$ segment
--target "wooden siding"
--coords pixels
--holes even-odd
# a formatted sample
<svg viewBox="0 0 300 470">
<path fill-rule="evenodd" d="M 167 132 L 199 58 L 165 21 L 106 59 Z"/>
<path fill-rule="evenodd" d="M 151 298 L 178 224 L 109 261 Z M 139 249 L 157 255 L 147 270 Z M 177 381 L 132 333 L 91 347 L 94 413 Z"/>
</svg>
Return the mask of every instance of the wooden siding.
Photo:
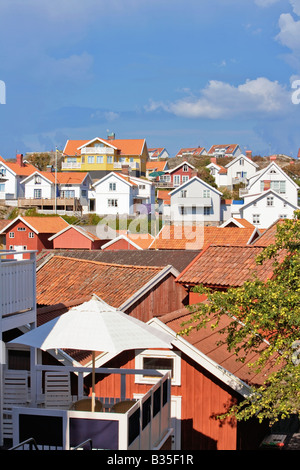
<svg viewBox="0 0 300 470">
<path fill-rule="evenodd" d="M 68 230 L 60 234 L 60 235 L 53 239 L 53 248 L 56 249 L 99 249 L 104 242 L 106 241 L 98 240 L 93 241 L 88 238 L 73 228 L 69 228 Z"/>
<path fill-rule="evenodd" d="M 175 282 L 175 278 L 171 273 L 144 295 L 134 304 L 130 307 L 126 309 L 126 313 L 142 321 L 147 322 L 155 316 L 159 317 L 160 315 L 174 311 L 175 311 L 183 307 L 188 302 L 188 294 L 185 288 L 181 285 Z"/>
</svg>

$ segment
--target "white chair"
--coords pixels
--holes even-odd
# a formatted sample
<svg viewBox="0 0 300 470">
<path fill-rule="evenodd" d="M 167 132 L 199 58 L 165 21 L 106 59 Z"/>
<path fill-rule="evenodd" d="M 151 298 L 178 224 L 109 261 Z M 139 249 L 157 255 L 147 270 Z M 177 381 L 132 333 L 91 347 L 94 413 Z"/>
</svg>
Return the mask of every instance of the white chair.
<svg viewBox="0 0 300 470">
<path fill-rule="evenodd" d="M 72 399 L 71 395 L 70 374 L 67 372 L 45 372 L 45 408 L 56 408 L 69 409 Z"/>
<path fill-rule="evenodd" d="M 13 435 L 12 416 L 12 408 L 15 406 L 28 406 L 29 402 L 29 393 L 28 382 L 29 372 L 27 371 L 9 370 L 4 372 L 3 402 L 3 437 L 8 439 L 12 439 Z"/>
</svg>

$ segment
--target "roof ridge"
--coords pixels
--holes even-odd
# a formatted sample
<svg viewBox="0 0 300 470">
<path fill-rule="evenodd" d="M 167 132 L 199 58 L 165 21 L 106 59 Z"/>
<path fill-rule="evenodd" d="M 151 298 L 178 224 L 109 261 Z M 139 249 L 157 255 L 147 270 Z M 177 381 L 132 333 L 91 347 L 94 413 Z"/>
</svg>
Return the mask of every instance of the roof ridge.
<svg viewBox="0 0 300 470">
<path fill-rule="evenodd" d="M 112 263 L 94 260 L 84 259 L 59 255 L 55 255 L 54 253 L 54 256 L 50 259 L 58 258 L 72 260 L 83 262 L 87 262 L 93 264 L 109 266 L 116 266 L 124 268 L 128 268 L 143 269 L 155 269 L 160 271 L 164 269 L 166 267 L 164 266 L 151 266 L 143 265 L 145 266 L 139 265 L 130 265 L 124 264 Z"/>
</svg>

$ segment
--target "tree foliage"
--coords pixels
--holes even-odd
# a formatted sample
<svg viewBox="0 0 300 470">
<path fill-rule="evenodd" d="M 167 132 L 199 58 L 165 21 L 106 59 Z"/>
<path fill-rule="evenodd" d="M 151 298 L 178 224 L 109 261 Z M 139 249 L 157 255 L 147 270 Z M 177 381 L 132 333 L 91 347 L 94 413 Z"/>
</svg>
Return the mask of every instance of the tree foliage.
<svg viewBox="0 0 300 470">
<path fill-rule="evenodd" d="M 232 416 L 239 420 L 245 420 L 255 416 L 261 421 L 267 418 L 271 423 L 300 413 L 300 337 L 299 333 L 300 315 L 300 212 L 296 212 L 294 219 L 283 221 L 277 225 L 276 239 L 274 243 L 265 248 L 257 258 L 257 265 L 269 260 L 273 261 L 273 276 L 264 282 L 254 277 L 238 288 L 231 288 L 224 292 L 215 292 L 200 285 L 195 288 L 196 292 L 206 293 L 209 302 L 198 304 L 188 323 L 184 324 L 181 334 L 188 334 L 192 329 L 206 327 L 217 328 L 223 315 L 227 315 L 229 319 L 228 325 L 220 329 L 220 343 L 226 344 L 228 350 L 237 354 L 237 360 L 245 361 L 250 354 L 258 353 L 258 359 L 249 365 L 256 371 L 266 373 L 264 384 L 253 391 L 252 395 L 231 408 L 221 417 Z"/>
</svg>

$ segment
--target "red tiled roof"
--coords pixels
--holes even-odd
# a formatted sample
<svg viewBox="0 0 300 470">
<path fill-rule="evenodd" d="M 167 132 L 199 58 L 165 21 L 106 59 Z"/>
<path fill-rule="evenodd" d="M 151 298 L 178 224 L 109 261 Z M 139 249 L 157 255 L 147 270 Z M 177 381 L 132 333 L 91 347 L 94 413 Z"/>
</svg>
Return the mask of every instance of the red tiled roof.
<svg viewBox="0 0 300 470">
<path fill-rule="evenodd" d="M 147 170 L 158 171 L 164 171 L 164 169 L 167 163 L 167 161 L 147 161 L 146 164 L 146 168 Z"/>
<path fill-rule="evenodd" d="M 232 154 L 234 151 L 238 146 L 237 144 L 229 144 L 231 145 L 225 144 L 227 145 L 214 145 L 209 149 L 208 154 L 213 154 L 216 150 L 225 148 L 225 153 L 228 154 Z"/>
<path fill-rule="evenodd" d="M 223 288 L 243 286 L 244 282 L 251 280 L 254 272 L 260 280 L 265 281 L 273 276 L 273 260 L 267 260 L 261 265 L 256 265 L 256 258 L 262 251 L 264 247 L 244 246 L 224 246 L 210 245 L 198 255 L 182 273 L 178 276 L 177 281 L 183 284 L 196 285 L 202 284 L 207 286 Z"/>
<path fill-rule="evenodd" d="M 41 217 L 37 216 L 35 217 L 25 216 L 21 218 L 24 222 L 32 227 L 39 233 L 56 233 L 70 225 L 67 222 L 59 216 L 43 216 Z M 18 218 L 9 222 L 15 222 Z"/>
<path fill-rule="evenodd" d="M 88 174 L 87 172 L 57 172 L 56 175 L 56 180 L 58 184 L 81 184 L 84 180 Z M 55 181 L 55 172 L 51 172 L 41 171 L 35 170 L 40 174 L 54 183 Z"/>
<path fill-rule="evenodd" d="M 202 151 L 205 150 L 204 147 L 196 147 L 192 148 L 181 148 L 177 154 L 176 153 L 176 157 L 181 156 L 185 153 L 190 153 L 188 154 L 194 155 L 201 154 Z"/>
<path fill-rule="evenodd" d="M 3 163 L 8 167 L 15 173 L 20 176 L 28 176 L 37 171 L 37 168 L 30 164 L 26 163 L 25 162 L 22 166 L 20 165 L 16 162 L 8 162 L 4 160 Z"/>
<path fill-rule="evenodd" d="M 188 336 L 184 335 L 183 338 L 202 353 L 222 367 L 244 382 L 253 386 L 263 384 L 267 376 L 272 371 L 274 366 L 271 361 L 260 373 L 255 372 L 254 369 L 249 367 L 249 364 L 255 362 L 259 357 L 259 353 L 255 354 L 252 353 L 247 356 L 245 362 L 237 361 L 237 357 L 234 351 L 228 352 L 226 345 L 220 343 L 221 336 L 220 331 L 228 325 L 230 321 L 228 315 L 223 315 L 218 326 L 212 330 L 209 324 L 214 322 L 213 317 L 206 328 L 195 329 L 190 332 Z M 184 308 L 177 311 L 169 313 L 159 317 L 159 320 L 169 327 L 172 330 L 177 333 L 183 329 L 182 324 L 191 318 L 191 313 L 188 309 Z"/>
<path fill-rule="evenodd" d="M 202 249 L 210 243 L 232 245 L 247 245 L 254 231 L 254 227 L 244 227 L 246 228 L 232 227 L 196 226 L 185 225 L 165 225 L 157 236 L 156 243 L 156 249 Z M 154 242 L 151 247 L 154 248 Z"/>
<path fill-rule="evenodd" d="M 37 272 L 37 303 L 40 305 L 48 305 L 68 302 L 77 298 L 85 297 L 94 293 L 110 305 L 114 307 L 119 307 L 147 283 L 153 279 L 164 268 L 155 266 L 142 266 L 122 265 L 58 256 L 53 256 L 50 260 L 43 265 Z"/>
<path fill-rule="evenodd" d="M 170 204 L 171 196 L 170 197 L 170 192 L 165 190 L 158 190 L 157 195 L 157 199 L 163 200 L 165 204 Z"/>
<path fill-rule="evenodd" d="M 252 244 L 252 245 L 259 246 L 268 246 L 271 244 L 275 243 L 276 240 L 277 226 L 284 221 L 284 219 L 280 219 L 273 224 L 267 229 L 263 231 L 263 232 Z M 260 231 L 262 232 L 261 228 Z"/>
</svg>

